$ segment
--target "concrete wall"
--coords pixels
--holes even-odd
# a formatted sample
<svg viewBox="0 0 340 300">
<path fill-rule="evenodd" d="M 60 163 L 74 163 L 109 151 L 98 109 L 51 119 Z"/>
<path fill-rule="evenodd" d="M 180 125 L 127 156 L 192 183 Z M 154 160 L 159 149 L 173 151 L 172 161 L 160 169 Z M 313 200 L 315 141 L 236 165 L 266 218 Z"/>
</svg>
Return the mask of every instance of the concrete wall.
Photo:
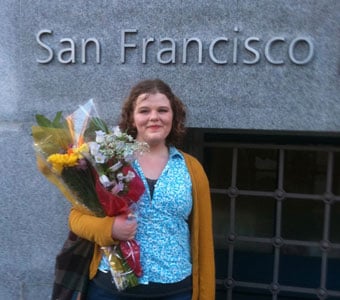
<svg viewBox="0 0 340 300">
<path fill-rule="evenodd" d="M 0 250 L 0 299 L 48 299 L 51 292 L 54 260 L 67 233 L 67 215 L 69 206 L 60 194 L 36 169 L 30 131 L 36 112 L 52 116 L 58 111 L 72 112 L 80 104 L 91 98 L 96 101 L 101 115 L 112 124 L 116 123 L 121 103 L 131 85 L 143 78 L 158 77 L 168 82 L 189 108 L 188 126 L 235 129 L 293 131 L 336 133 L 340 132 L 340 42 L 340 0 L 270 0 L 178 1 L 174 0 L 92 1 L 0 0 L 0 67 L 0 111 L 1 179 L 0 223 L 3 241 Z M 185 62 L 183 39 L 195 39 L 188 48 Z M 82 45 L 86 39 L 93 39 L 87 48 L 86 56 L 82 56 Z M 143 50 L 143 39 L 150 42 Z M 202 57 L 198 56 L 200 44 Z"/>
</svg>

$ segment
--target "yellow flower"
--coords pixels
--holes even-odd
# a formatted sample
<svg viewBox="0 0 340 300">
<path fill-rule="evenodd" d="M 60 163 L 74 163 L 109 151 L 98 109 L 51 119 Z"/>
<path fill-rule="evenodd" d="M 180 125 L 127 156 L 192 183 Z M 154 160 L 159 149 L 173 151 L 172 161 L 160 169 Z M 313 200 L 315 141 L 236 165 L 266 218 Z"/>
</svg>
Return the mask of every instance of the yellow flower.
<svg viewBox="0 0 340 300">
<path fill-rule="evenodd" d="M 52 164 L 53 167 L 56 172 L 60 174 L 62 171 L 64 167 L 70 167 L 75 166 L 78 164 L 78 160 L 82 158 L 83 158 L 82 152 L 88 152 L 88 148 L 87 144 L 82 144 L 80 147 L 76 148 L 72 148 L 68 149 L 68 153 L 64 154 L 53 154 L 48 157 L 47 161 Z"/>
<path fill-rule="evenodd" d="M 85 143 L 83 143 L 79 148 L 75 148 L 74 152 L 80 153 L 80 154 L 85 152 L 89 152 L 89 148 L 87 144 Z"/>
</svg>

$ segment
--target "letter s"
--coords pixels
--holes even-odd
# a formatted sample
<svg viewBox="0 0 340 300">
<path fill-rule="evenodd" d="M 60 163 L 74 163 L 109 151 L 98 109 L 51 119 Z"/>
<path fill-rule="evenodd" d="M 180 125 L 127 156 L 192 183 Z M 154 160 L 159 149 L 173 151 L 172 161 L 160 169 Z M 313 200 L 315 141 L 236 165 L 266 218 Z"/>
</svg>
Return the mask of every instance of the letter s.
<svg viewBox="0 0 340 300">
<path fill-rule="evenodd" d="M 255 42 L 259 42 L 260 40 L 259 38 L 255 37 L 250 37 L 245 40 L 244 45 L 245 49 L 250 52 L 250 53 L 254 55 L 254 59 L 252 60 L 248 60 L 244 59 L 242 63 L 250 65 L 258 63 L 260 60 L 260 55 L 259 51 L 254 48 L 250 46 L 250 43 Z"/>
<path fill-rule="evenodd" d="M 52 30 L 44 29 L 46 30 L 41 30 L 37 33 L 36 38 L 37 41 L 39 45 L 48 51 L 49 55 L 46 59 L 37 59 L 37 62 L 42 64 L 46 64 L 50 62 L 53 58 L 53 52 L 52 48 L 51 48 L 46 44 L 41 41 L 41 36 L 44 34 L 52 34 Z"/>
</svg>

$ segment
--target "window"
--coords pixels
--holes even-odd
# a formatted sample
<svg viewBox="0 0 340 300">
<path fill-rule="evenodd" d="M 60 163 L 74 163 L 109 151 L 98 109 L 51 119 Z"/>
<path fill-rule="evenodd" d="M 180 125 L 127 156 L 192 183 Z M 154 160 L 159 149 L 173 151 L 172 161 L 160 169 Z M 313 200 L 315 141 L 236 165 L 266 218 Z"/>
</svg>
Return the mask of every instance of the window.
<svg viewBox="0 0 340 300">
<path fill-rule="evenodd" d="M 335 138 L 300 136 L 233 134 L 217 130 L 190 129 L 184 149 L 199 158 L 205 169 L 210 182 L 212 201 L 216 267 L 217 291 L 216 299 L 235 300 L 251 299 L 255 300 L 340 299 L 340 156 L 339 139 Z"/>
</svg>

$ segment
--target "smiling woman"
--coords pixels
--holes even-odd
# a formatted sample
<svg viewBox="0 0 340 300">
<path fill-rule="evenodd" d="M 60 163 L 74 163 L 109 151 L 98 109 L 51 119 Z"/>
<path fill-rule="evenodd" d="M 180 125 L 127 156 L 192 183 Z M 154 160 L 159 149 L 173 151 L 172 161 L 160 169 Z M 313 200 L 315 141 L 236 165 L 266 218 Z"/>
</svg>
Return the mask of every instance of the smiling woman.
<svg viewBox="0 0 340 300">
<path fill-rule="evenodd" d="M 131 165 L 144 183 L 145 191 L 135 206 L 136 217 L 132 233 L 140 247 L 140 258 L 142 273 L 138 279 L 139 285 L 118 292 L 109 280 L 108 264 L 101 254 L 100 249 L 103 245 L 96 244 L 89 272 L 90 281 L 86 300 L 156 299 L 170 300 L 210 300 L 215 298 L 215 272 L 213 246 L 212 223 L 209 183 L 203 168 L 196 158 L 181 151 L 177 148 L 185 132 L 185 121 L 186 113 L 184 105 L 174 94 L 169 86 L 160 79 L 142 81 L 133 87 L 122 108 L 120 127 L 122 131 L 134 137 L 138 141 L 149 143 L 149 151 L 138 155 Z M 114 243 L 118 239 L 130 231 L 131 223 L 118 216 L 105 223 L 96 218 L 89 218 L 78 211 L 72 209 L 69 220 L 71 230 L 83 238 L 95 241 L 104 235 Z"/>
<path fill-rule="evenodd" d="M 142 94 L 137 98 L 135 107 L 133 115 L 134 117 L 134 121 L 133 125 L 136 127 L 137 133 L 137 139 L 148 143 L 150 147 L 155 147 L 166 140 L 166 138 L 170 132 L 172 127 L 172 123 L 173 113 L 169 99 L 165 95 L 160 93 L 154 94 Z"/>
</svg>

